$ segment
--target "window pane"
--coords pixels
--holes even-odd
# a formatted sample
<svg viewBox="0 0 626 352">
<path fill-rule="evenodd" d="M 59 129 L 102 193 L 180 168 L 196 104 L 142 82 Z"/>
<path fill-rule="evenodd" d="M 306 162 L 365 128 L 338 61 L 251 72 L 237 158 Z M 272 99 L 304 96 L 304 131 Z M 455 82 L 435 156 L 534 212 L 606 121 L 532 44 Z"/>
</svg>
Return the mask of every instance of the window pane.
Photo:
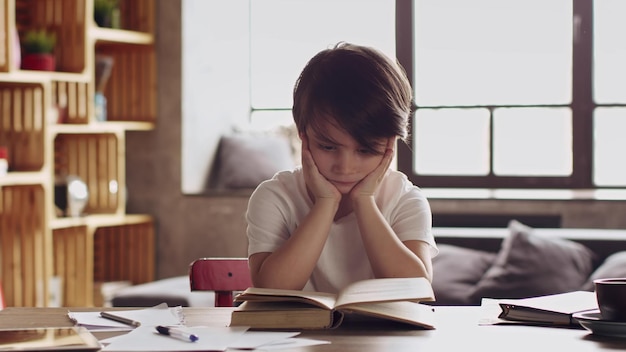
<svg viewBox="0 0 626 352">
<path fill-rule="evenodd" d="M 489 171 L 489 152 L 490 148 L 489 125 L 489 110 L 481 108 L 474 109 L 420 109 L 416 111 L 416 121 L 413 132 L 414 140 L 414 149 L 413 147 L 415 173 L 419 175 L 487 175 Z"/>
<path fill-rule="evenodd" d="M 416 103 L 421 106 L 533 104 L 568 104 L 571 99 L 572 61 L 572 0 L 522 0 L 512 1 L 490 0 L 416 0 L 415 5 L 415 77 Z"/>
<path fill-rule="evenodd" d="M 255 0 L 251 2 L 251 101 L 253 109 L 266 108 L 290 108 L 292 104 L 292 92 L 294 84 L 300 72 L 308 60 L 319 51 L 342 41 L 352 42 L 358 44 L 374 46 L 390 56 L 395 58 L 395 0 L 318 0 L 314 1 L 304 0 Z"/>
<path fill-rule="evenodd" d="M 257 130 L 272 129 L 278 127 L 286 126 L 290 126 L 294 125 L 293 117 L 291 110 L 269 110 L 271 111 L 263 110 L 258 110 L 251 113 L 250 123 L 250 127 Z"/>
<path fill-rule="evenodd" d="M 594 98 L 597 103 L 626 103 L 626 39 L 626 22 L 624 18 L 626 11 L 626 1 L 620 0 L 603 0 L 594 2 L 594 59 L 593 63 L 594 77 Z"/>
<path fill-rule="evenodd" d="M 567 176 L 572 174 L 572 123 L 571 110 L 567 108 L 500 108 L 494 110 L 494 173 L 499 176 Z"/>
<path fill-rule="evenodd" d="M 626 159 L 623 152 L 626 151 L 626 117 L 626 108 L 596 108 L 594 115 L 594 170 L 593 174 L 594 182 L 597 186 L 626 186 Z"/>
</svg>

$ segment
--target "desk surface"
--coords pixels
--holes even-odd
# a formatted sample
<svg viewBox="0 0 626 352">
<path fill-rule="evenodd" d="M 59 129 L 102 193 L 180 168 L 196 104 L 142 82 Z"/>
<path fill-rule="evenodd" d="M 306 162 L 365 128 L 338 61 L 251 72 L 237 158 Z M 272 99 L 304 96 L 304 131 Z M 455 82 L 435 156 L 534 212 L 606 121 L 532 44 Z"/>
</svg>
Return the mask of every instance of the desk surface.
<svg viewBox="0 0 626 352">
<path fill-rule="evenodd" d="M 496 351 L 500 352 L 521 351 L 613 351 L 626 349 L 626 338 L 616 338 L 596 336 L 583 329 L 552 328 L 514 325 L 480 326 L 477 323 L 482 313 L 479 307 L 436 307 L 437 320 L 435 330 L 418 330 L 397 325 L 375 326 L 371 324 L 342 326 L 334 330 L 318 331 L 305 331 L 299 336 L 331 341 L 330 345 L 321 345 L 300 349 L 304 351 L 340 351 L 344 352 L 357 351 L 361 352 L 374 351 L 444 351 L 467 350 L 485 352 Z M 0 329 L 23 327 L 70 326 L 73 324 L 67 316 L 68 308 L 16 308 L 10 307 L 0 311 Z M 184 308 L 185 318 L 189 326 L 199 325 L 218 326 L 229 325 L 231 308 Z M 71 308 L 72 311 L 89 310 L 95 309 L 83 309 Z M 106 337 L 101 333 L 94 333 L 99 338 Z"/>
</svg>

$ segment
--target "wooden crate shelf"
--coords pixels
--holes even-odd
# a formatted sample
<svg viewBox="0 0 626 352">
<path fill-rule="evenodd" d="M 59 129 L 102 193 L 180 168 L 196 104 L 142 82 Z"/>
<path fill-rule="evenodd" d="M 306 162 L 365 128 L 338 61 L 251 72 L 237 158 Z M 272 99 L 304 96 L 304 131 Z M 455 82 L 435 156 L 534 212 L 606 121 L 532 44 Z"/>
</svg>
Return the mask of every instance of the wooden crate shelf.
<svg viewBox="0 0 626 352">
<path fill-rule="evenodd" d="M 35 83 L 14 83 L 0 82 L 0 145 L 8 147 L 10 166 L 11 171 L 33 171 L 40 170 L 44 163 L 44 110 L 45 102 L 44 85 Z"/>
<path fill-rule="evenodd" d="M 105 43 L 98 43 L 96 47 L 97 54 L 113 58 L 113 67 L 111 75 L 104 91 L 104 95 L 107 100 L 107 121 L 129 121 L 152 122 L 156 121 L 156 69 L 155 54 L 153 46 L 137 45 L 125 45 Z"/>
<path fill-rule="evenodd" d="M 47 175 L 41 172 L 9 172 L 7 175 L 0 177 L 0 186 L 8 186 L 31 185 L 36 185 L 44 183 L 48 179 Z"/>
<path fill-rule="evenodd" d="M 90 118 L 93 114 L 93 104 L 90 103 L 93 101 L 93 94 L 91 93 L 93 89 L 91 82 L 59 81 L 54 80 L 51 85 L 52 103 L 57 112 L 57 117 L 55 121 L 50 122 L 60 124 L 64 123 L 73 124 L 87 124 Z"/>
<path fill-rule="evenodd" d="M 101 133 L 124 134 L 125 131 L 146 131 L 154 129 L 155 124 L 150 122 L 127 122 L 129 121 L 113 122 L 96 122 L 85 125 L 79 124 L 61 124 L 48 126 L 48 129 L 51 135 L 66 134 L 86 134 Z"/>
<path fill-rule="evenodd" d="M 0 72 L 9 72 L 15 64 L 15 53 L 17 49 L 14 41 L 16 34 L 14 27 L 10 25 L 14 22 L 14 3 L 9 0 L 0 0 L 0 31 L 5 34 L 0 37 Z"/>
<path fill-rule="evenodd" d="M 88 214 L 111 214 L 124 212 L 122 198 L 123 188 L 122 170 L 119 141 L 116 134 L 61 134 L 56 136 L 54 143 L 55 170 L 54 171 L 57 182 L 63 182 L 63 178 L 67 176 L 77 176 L 87 184 L 89 194 L 88 203 L 84 212 Z"/>
<path fill-rule="evenodd" d="M 45 198 L 43 188 L 39 185 L 0 186 L 0 282 L 3 288 L 5 301 L 8 306 L 40 306 L 45 304 L 46 290 L 45 283 L 49 275 L 47 262 L 49 255 L 46 250 L 45 210 Z"/>
<path fill-rule="evenodd" d="M 153 222 L 152 217 L 144 214 L 120 214 L 122 215 L 115 214 L 111 215 L 107 214 L 98 214 L 96 215 L 90 215 L 78 217 L 69 217 L 57 218 L 50 221 L 50 227 L 53 229 L 61 229 L 71 227 L 88 226 L 86 227 L 95 228 L 115 225 L 116 226 L 133 225 L 142 223 Z"/>
<path fill-rule="evenodd" d="M 89 259 L 93 254 L 93 242 L 91 238 L 88 234 L 89 230 L 87 226 L 79 226 L 53 230 L 54 276 L 60 280 L 62 299 L 61 306 L 89 306 L 92 304 L 90 294 L 93 289 L 93 272 L 92 274 L 93 262 Z"/>
<path fill-rule="evenodd" d="M 153 256 L 146 252 L 145 248 L 154 248 L 154 224 L 150 222 L 121 226 L 99 227 L 94 234 L 94 281 L 98 282 L 117 281 L 129 281 L 134 285 L 151 281 L 154 277 L 155 264 Z"/>
<path fill-rule="evenodd" d="M 93 40 L 103 43 L 119 44 L 124 43 L 128 44 L 149 45 L 154 43 L 154 36 L 150 33 L 140 32 L 125 30 L 118 30 L 96 27 L 91 29 L 90 34 Z"/>
<path fill-rule="evenodd" d="M 121 29 L 138 32 L 150 33 L 154 33 L 155 23 L 155 2 L 152 0 L 134 0 L 130 1 L 126 0 L 127 1 L 120 1 L 120 25 Z"/>
<path fill-rule="evenodd" d="M 0 177 L 0 280 L 7 306 L 91 306 L 94 302 L 94 281 L 128 280 L 137 283 L 154 280 L 154 225 L 150 215 L 126 215 L 125 163 L 126 153 L 126 130 L 153 130 L 156 120 L 156 60 L 154 37 L 155 0 L 119 0 L 121 29 L 99 28 L 93 18 L 94 0 L 0 0 L 0 146 L 6 146 L 9 152 L 9 174 Z M 55 72 L 27 70 L 19 68 L 19 39 L 32 29 L 45 29 L 56 34 L 57 42 L 54 52 L 56 67 Z M 69 217 L 59 213 L 55 206 L 55 185 L 70 175 L 79 176 L 86 184 L 90 195 L 82 216 Z M 96 120 L 96 55 L 109 55 L 115 62 L 104 94 L 107 100 L 107 121 Z"/>
<path fill-rule="evenodd" d="M 152 252 L 145 249 L 154 247 L 154 231 L 152 219 L 146 216 L 126 216 L 117 218 L 113 221 L 106 221 L 86 218 L 83 222 L 79 220 L 71 222 L 71 226 L 54 229 L 53 234 L 54 269 L 53 276 L 60 280 L 63 294 L 62 306 L 93 306 L 94 282 L 111 281 L 129 281 L 136 284 L 150 281 L 154 279 L 154 258 Z"/>
<path fill-rule="evenodd" d="M 87 23 L 86 0 L 16 0 L 15 5 L 16 17 L 16 27 L 22 39 L 27 30 L 36 29 L 45 29 L 56 34 L 57 42 L 54 51 L 56 62 L 56 70 L 62 72 L 70 72 L 79 73 L 84 71 L 87 67 L 86 59 L 87 51 L 86 42 Z"/>
</svg>

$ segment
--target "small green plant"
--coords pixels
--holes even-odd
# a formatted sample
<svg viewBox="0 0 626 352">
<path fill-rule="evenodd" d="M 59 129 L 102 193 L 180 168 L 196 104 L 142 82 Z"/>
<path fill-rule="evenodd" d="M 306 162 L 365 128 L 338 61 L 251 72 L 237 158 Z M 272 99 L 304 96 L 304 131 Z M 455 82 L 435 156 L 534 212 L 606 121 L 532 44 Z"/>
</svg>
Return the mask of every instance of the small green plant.
<svg viewBox="0 0 626 352">
<path fill-rule="evenodd" d="M 56 44 L 56 37 L 55 33 L 49 32 L 43 29 L 39 30 L 31 30 L 26 33 L 22 44 L 24 49 L 25 53 L 34 54 L 41 54 L 52 53 Z"/>
<path fill-rule="evenodd" d="M 98 26 L 103 27 L 111 27 L 111 23 L 113 15 L 114 10 L 118 7 L 118 0 L 94 0 L 94 19 Z"/>
</svg>

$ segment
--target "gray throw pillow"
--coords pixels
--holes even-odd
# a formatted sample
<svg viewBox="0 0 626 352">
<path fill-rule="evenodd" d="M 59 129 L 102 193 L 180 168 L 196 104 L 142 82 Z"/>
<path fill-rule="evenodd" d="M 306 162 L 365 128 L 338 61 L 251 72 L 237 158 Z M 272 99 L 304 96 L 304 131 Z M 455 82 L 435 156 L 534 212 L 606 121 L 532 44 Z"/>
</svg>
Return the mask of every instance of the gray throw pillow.
<svg viewBox="0 0 626 352">
<path fill-rule="evenodd" d="M 286 137 L 275 135 L 236 134 L 228 136 L 223 136 L 220 141 L 217 167 L 218 167 L 216 187 L 230 189 L 255 188 L 263 181 L 269 179 L 279 171 L 291 169 L 295 166 L 290 143 Z"/>
<path fill-rule="evenodd" d="M 477 285 L 472 295 L 472 299 L 491 298 L 521 298 L 560 293 L 577 290 L 583 285 L 593 270 L 594 253 L 583 245 L 567 239 L 539 236 L 533 233 L 532 229 L 514 220 L 509 225 L 509 236 L 504 239 L 500 250 L 494 263 Z"/>
<path fill-rule="evenodd" d="M 612 254 L 606 258 L 602 264 L 593 272 L 587 281 L 582 287 L 581 290 L 593 291 L 595 288 L 592 280 L 603 278 L 622 277 L 626 277 L 626 251 L 621 251 Z"/>
<path fill-rule="evenodd" d="M 473 288 L 491 266 L 496 257 L 496 253 L 478 250 L 446 244 L 438 244 L 439 254 L 433 258 L 433 278 L 432 285 L 436 300 L 432 305 L 480 305 L 480 300 L 472 301 L 470 295 Z"/>
</svg>

